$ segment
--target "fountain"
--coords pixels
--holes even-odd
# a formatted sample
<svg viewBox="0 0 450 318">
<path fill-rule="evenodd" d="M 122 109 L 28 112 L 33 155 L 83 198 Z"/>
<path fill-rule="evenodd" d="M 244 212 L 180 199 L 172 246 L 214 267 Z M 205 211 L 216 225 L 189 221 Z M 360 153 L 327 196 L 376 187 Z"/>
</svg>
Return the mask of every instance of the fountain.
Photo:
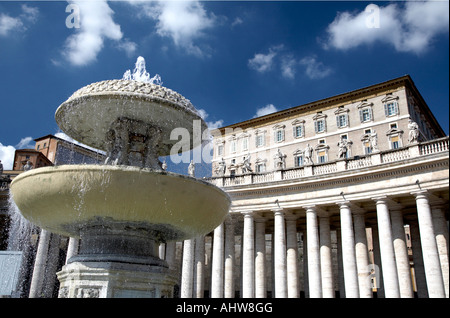
<svg viewBox="0 0 450 318">
<path fill-rule="evenodd" d="M 106 151 L 108 157 L 103 165 L 67 165 L 39 168 L 24 172 L 14 179 L 11 185 L 12 196 L 24 217 L 38 226 L 51 232 L 70 237 L 80 238 L 79 253 L 72 257 L 57 275 L 60 282 L 59 297 L 173 297 L 173 288 L 177 280 L 169 269 L 167 263 L 158 257 L 158 243 L 175 240 L 179 241 L 207 234 L 223 222 L 230 205 L 230 199 L 225 192 L 211 184 L 195 178 L 164 171 L 158 157 L 169 155 L 174 143 L 182 143 L 181 149 L 192 149 L 200 144 L 193 136 L 194 121 L 200 121 L 203 130 L 208 128 L 190 101 L 174 91 L 160 85 L 160 77 L 144 76 L 145 80 L 140 80 L 126 72 L 122 80 L 108 80 L 91 84 L 80 89 L 59 106 L 55 115 L 59 127 L 68 135 L 78 141 L 92 147 Z M 171 140 L 171 131 L 176 128 L 188 129 L 191 137 L 186 140 Z M 134 74 L 145 74 L 145 64 L 140 56 Z"/>
</svg>

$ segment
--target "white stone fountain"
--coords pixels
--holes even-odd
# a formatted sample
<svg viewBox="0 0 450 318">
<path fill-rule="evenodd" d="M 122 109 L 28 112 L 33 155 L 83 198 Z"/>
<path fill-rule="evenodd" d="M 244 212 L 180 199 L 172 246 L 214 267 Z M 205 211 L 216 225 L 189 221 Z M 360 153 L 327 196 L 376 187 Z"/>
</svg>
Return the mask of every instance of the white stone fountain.
<svg viewBox="0 0 450 318">
<path fill-rule="evenodd" d="M 175 143 L 187 143 L 179 149 L 191 149 L 199 145 L 193 135 L 194 121 L 200 121 L 202 130 L 208 128 L 190 102 L 179 94 L 154 82 L 160 83 L 159 76 L 142 81 L 126 72 L 124 79 L 103 81 L 91 84 L 77 91 L 57 109 L 55 116 L 58 125 L 65 133 L 81 143 L 108 152 L 104 165 L 67 165 L 39 168 L 22 173 L 11 183 L 11 193 L 23 216 L 38 226 L 51 232 L 80 239 L 80 248 L 78 254 L 72 257 L 58 274 L 60 282 L 59 297 L 172 297 L 177 278 L 172 275 L 166 262 L 158 257 L 158 244 L 162 242 L 187 239 L 206 234 L 222 223 L 230 207 L 230 199 L 226 193 L 211 184 L 195 178 L 163 171 L 158 157 L 169 155 Z M 170 134 L 174 128 L 187 129 L 192 137 L 188 140 L 172 140 Z M 139 57 L 134 74 L 147 75 L 143 59 Z"/>
</svg>

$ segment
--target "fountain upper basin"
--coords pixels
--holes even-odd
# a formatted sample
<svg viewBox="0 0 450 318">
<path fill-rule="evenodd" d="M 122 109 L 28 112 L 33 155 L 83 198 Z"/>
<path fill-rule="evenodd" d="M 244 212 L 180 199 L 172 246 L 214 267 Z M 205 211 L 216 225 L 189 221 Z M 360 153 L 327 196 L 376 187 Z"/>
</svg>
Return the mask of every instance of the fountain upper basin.
<svg viewBox="0 0 450 318">
<path fill-rule="evenodd" d="M 196 133 L 200 134 L 208 128 L 206 124 L 190 101 L 171 89 L 159 85 L 129 80 L 106 80 L 88 85 L 78 90 L 56 109 L 55 118 L 59 127 L 68 135 L 82 143 L 97 149 L 107 150 L 107 135 L 113 123 L 120 118 L 125 118 L 138 121 L 161 129 L 162 139 L 158 145 L 158 156 L 168 156 L 173 146 L 176 142 L 184 151 L 192 149 L 202 143 L 201 138 L 193 138 Z M 178 141 L 178 135 L 170 136 L 175 128 L 183 128 L 189 132 L 189 137 Z M 194 123 L 197 119 L 201 132 L 194 132 Z"/>
<path fill-rule="evenodd" d="M 227 194 L 212 184 L 193 178 L 176 174 L 129 166 L 89 165 L 64 165 L 34 169 L 23 173 L 16 177 L 11 184 L 11 193 L 23 216 L 40 227 L 54 233 L 78 238 L 82 229 L 91 226 L 117 224 L 150 229 L 160 241 L 181 240 L 207 234 L 223 222 L 228 212 L 231 202 Z"/>
</svg>

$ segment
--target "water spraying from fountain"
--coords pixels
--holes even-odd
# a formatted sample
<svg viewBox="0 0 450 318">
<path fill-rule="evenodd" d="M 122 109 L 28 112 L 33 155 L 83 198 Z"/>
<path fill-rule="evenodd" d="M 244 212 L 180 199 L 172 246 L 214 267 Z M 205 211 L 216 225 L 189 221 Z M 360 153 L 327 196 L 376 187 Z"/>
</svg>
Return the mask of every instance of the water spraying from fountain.
<svg viewBox="0 0 450 318">
<path fill-rule="evenodd" d="M 141 82 L 159 85 L 163 86 L 162 85 L 163 83 L 159 74 L 156 74 L 154 77 L 150 78 L 150 74 L 146 71 L 145 59 L 141 56 L 140 55 L 137 59 L 133 73 L 132 74 L 130 70 L 127 70 L 124 74 L 122 79 L 125 80 L 133 80 Z"/>
</svg>

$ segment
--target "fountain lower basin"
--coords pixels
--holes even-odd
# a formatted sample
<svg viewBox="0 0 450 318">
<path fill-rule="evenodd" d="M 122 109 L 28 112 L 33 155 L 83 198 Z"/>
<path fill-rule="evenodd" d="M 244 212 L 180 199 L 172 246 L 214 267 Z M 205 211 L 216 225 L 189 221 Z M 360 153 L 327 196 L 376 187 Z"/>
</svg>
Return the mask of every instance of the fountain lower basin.
<svg viewBox="0 0 450 318">
<path fill-rule="evenodd" d="M 172 173 L 129 166 L 89 165 L 64 165 L 30 170 L 15 178 L 11 185 L 11 193 L 23 216 L 35 224 L 51 232 L 72 237 L 78 237 L 91 228 L 108 226 L 114 229 L 120 228 L 139 229 L 147 232 L 157 242 L 186 239 L 206 234 L 222 223 L 229 209 L 230 201 L 228 195 L 213 185 L 198 179 Z"/>
</svg>

